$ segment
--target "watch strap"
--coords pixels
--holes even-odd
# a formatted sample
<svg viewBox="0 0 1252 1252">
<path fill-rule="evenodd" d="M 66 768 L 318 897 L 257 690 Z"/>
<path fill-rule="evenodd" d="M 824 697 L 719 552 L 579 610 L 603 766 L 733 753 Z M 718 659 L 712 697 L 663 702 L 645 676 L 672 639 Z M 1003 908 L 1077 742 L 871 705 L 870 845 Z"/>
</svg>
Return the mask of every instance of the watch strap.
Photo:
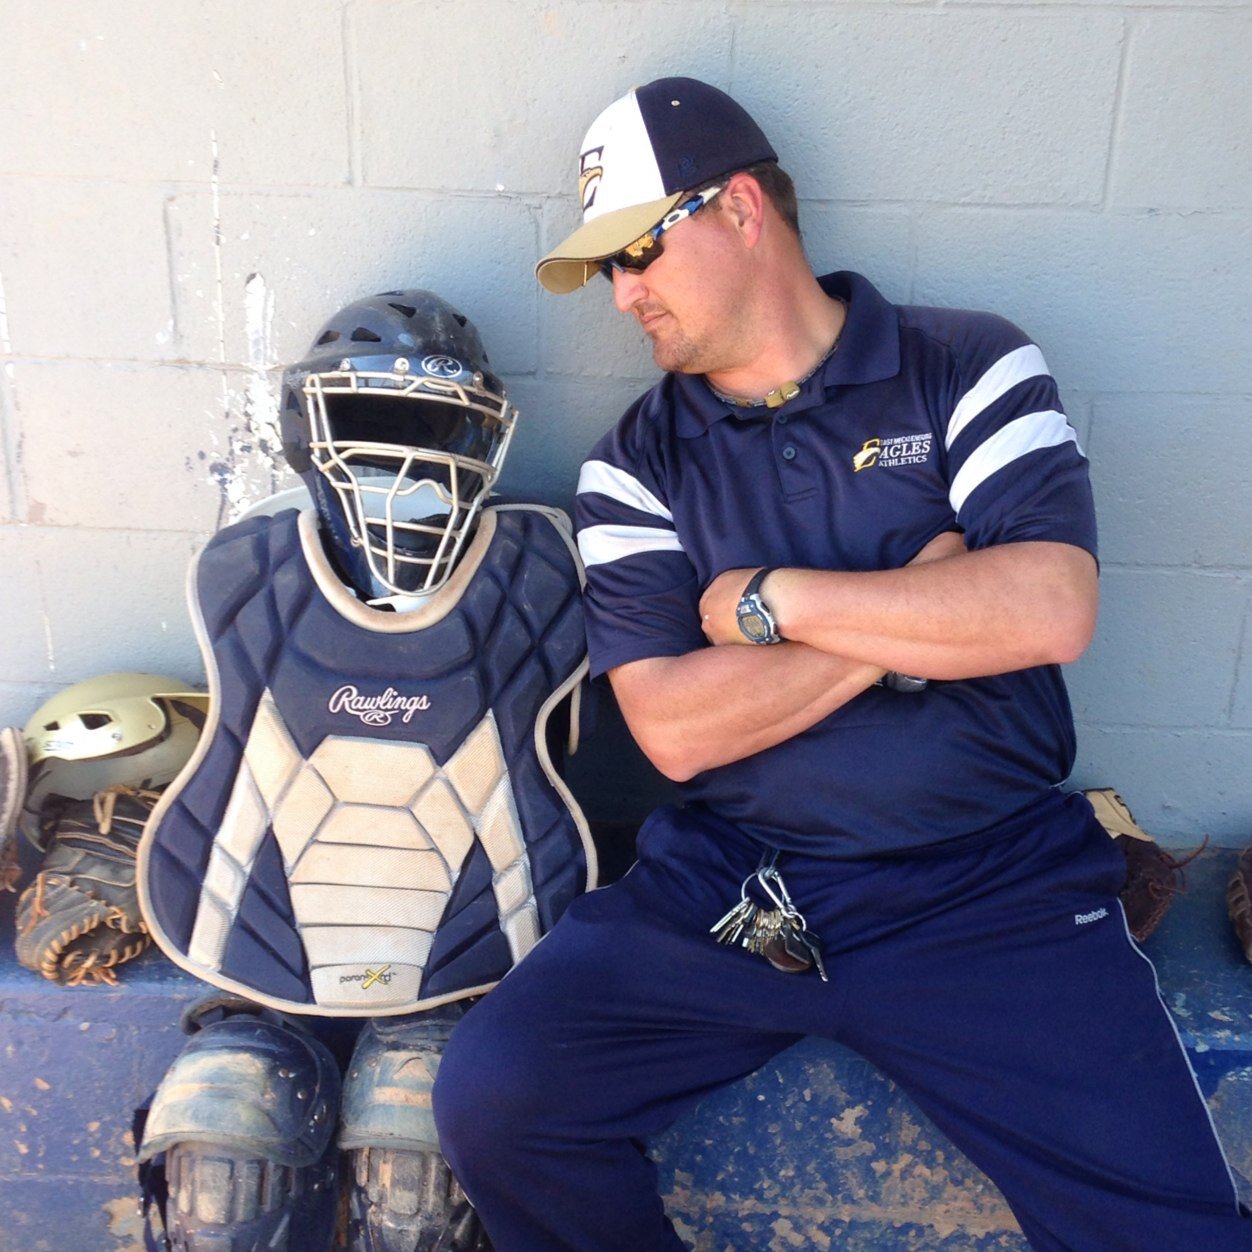
<svg viewBox="0 0 1252 1252">
<path fill-rule="evenodd" d="M 875 684 L 902 694 L 915 694 L 926 689 L 929 680 L 908 675 L 895 671 L 888 671 Z"/>
<path fill-rule="evenodd" d="M 780 567 L 762 567 L 751 577 L 740 598 L 758 594 L 765 578 Z"/>
</svg>

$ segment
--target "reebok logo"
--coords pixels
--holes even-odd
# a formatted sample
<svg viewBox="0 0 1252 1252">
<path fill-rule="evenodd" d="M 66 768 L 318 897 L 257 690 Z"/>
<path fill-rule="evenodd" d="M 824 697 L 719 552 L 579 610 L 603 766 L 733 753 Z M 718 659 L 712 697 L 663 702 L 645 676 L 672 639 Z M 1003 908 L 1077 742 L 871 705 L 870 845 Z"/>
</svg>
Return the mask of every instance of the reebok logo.
<svg viewBox="0 0 1252 1252">
<path fill-rule="evenodd" d="M 1083 925 L 1092 923 L 1108 916 L 1108 908 L 1102 907 L 1091 912 L 1076 914 L 1074 919 L 1076 925 Z"/>
</svg>

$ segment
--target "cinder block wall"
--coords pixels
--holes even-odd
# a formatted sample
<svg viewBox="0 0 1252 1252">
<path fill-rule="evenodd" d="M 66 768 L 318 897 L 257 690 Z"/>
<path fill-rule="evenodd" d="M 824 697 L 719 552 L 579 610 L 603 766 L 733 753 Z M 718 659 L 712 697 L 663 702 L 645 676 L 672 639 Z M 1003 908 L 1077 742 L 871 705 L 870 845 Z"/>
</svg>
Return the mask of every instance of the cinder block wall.
<svg viewBox="0 0 1252 1252">
<path fill-rule="evenodd" d="M 430 286 L 475 319 L 524 416 L 503 487 L 550 502 L 568 503 L 581 455 L 655 372 L 642 340 L 597 287 L 563 300 L 540 294 L 531 264 L 571 223 L 575 151 L 590 117 L 629 86 L 666 73 L 691 73 L 728 87 L 758 115 L 797 180 L 814 265 L 861 269 L 898 301 L 990 307 L 1018 321 L 1040 341 L 1093 463 L 1103 528 L 1103 614 L 1097 643 L 1071 675 L 1082 746 L 1077 783 L 1117 785 L 1148 829 L 1181 844 L 1205 830 L 1230 843 L 1252 836 L 1252 546 L 1248 467 L 1252 459 L 1252 337 L 1246 312 L 1252 267 L 1252 13 L 1247 0 L 825 3 L 820 0 L 312 0 L 72 3 L 0 1 L 0 560 L 0 723 L 20 724 L 57 687 L 116 668 L 203 676 L 181 597 L 188 557 L 244 504 L 290 482 L 277 450 L 278 366 L 302 353 L 319 321 L 351 297 L 399 286 Z M 616 790 L 608 751 L 597 804 L 630 815 L 634 785 Z"/>
</svg>

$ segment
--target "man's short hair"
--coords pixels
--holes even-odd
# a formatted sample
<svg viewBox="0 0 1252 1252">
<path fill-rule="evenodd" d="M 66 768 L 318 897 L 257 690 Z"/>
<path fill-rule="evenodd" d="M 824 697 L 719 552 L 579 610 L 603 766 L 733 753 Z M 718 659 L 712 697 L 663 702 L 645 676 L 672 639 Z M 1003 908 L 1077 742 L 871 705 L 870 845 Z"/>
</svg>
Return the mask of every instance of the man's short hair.
<svg viewBox="0 0 1252 1252">
<path fill-rule="evenodd" d="M 799 218 L 797 197 L 793 179 L 774 161 L 766 161 L 733 171 L 712 181 L 708 186 L 723 185 L 737 173 L 746 173 L 756 179 L 768 199 L 785 222 L 798 238 L 802 238 Z"/>
</svg>

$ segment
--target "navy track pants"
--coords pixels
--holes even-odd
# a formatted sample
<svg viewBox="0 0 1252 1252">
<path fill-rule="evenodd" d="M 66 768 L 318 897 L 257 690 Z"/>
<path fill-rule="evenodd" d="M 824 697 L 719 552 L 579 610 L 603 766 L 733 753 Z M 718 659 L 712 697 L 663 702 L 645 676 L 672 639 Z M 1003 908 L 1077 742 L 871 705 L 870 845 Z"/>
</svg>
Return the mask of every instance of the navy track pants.
<svg viewBox="0 0 1252 1252">
<path fill-rule="evenodd" d="M 1252 1248 L 1252 1222 L 1241 1216 L 1234 1182 L 1151 966 L 1129 936 L 1116 894 L 1125 872 L 1121 853 L 1094 820 L 1085 798 L 1052 793 L 1032 815 L 987 834 L 900 858 L 845 862 L 787 852 L 778 863 L 793 898 L 823 942 L 830 979 L 776 972 L 760 957 L 715 943 L 708 931 L 735 899 L 763 850 L 740 831 L 699 809 L 660 809 L 640 832 L 639 861 L 621 882 L 578 899 L 551 933 L 457 1026 L 439 1070 L 434 1106 L 445 1153 L 500 1252 L 669 1252 L 683 1247 L 662 1209 L 642 1143 L 710 1091 L 747 1074 L 805 1034 L 828 1037 L 856 1049 L 896 1082 L 1003 1192 L 1034 1249 L 1074 1252 L 1211 1252 Z"/>
</svg>

